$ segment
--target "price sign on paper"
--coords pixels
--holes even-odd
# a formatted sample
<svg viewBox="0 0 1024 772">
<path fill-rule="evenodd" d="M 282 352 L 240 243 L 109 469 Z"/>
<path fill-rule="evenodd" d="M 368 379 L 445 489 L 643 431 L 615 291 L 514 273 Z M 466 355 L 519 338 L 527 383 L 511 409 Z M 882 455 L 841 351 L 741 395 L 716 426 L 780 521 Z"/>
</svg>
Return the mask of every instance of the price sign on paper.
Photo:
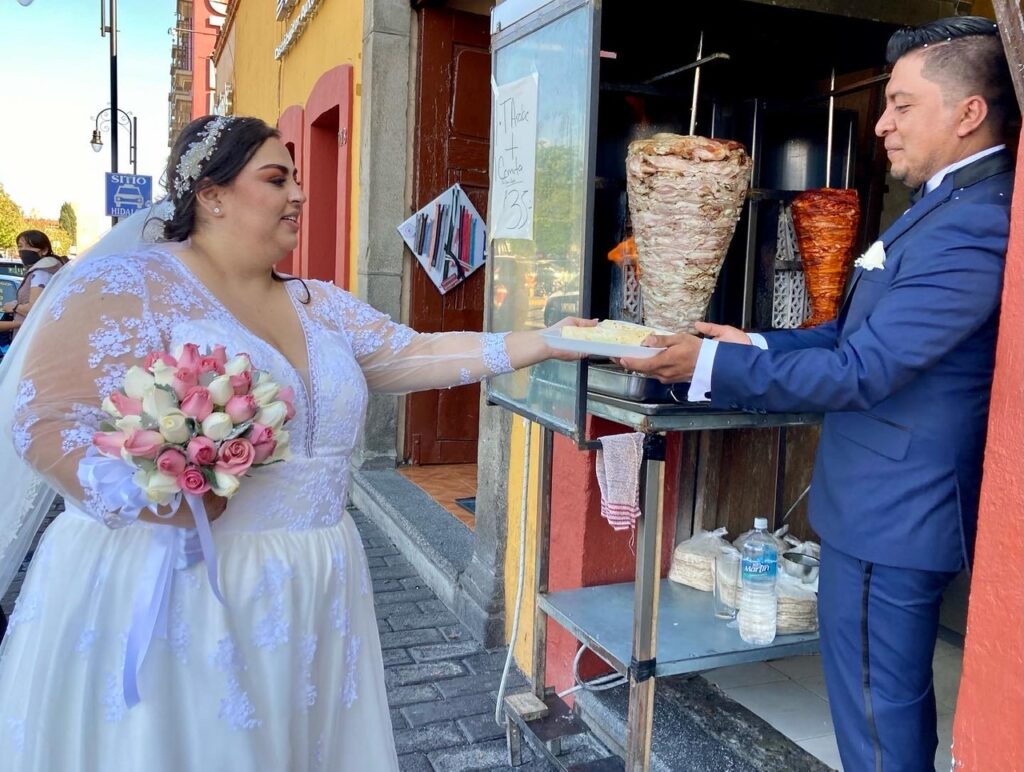
<svg viewBox="0 0 1024 772">
<path fill-rule="evenodd" d="M 533 239 L 533 202 L 536 160 L 538 77 L 536 73 L 500 87 L 493 83 L 494 103 L 493 156 L 490 207 L 493 213 L 493 238 Z"/>
</svg>

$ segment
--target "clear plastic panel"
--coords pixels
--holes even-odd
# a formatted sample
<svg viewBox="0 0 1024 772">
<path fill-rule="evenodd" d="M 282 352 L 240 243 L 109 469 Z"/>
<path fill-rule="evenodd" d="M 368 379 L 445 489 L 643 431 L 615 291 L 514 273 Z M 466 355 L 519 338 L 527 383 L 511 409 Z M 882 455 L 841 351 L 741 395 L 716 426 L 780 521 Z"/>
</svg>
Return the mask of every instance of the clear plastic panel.
<svg viewBox="0 0 1024 772">
<path fill-rule="evenodd" d="M 595 18 L 594 7 L 588 2 L 494 51 L 494 80 L 499 87 L 537 73 L 537 108 L 532 238 L 499 238 L 491 240 L 490 329 L 497 332 L 545 327 L 566 316 L 579 315 L 588 305 L 583 301 L 589 283 L 583 266 L 588 246 L 589 169 Z M 490 381 L 488 395 L 502 404 L 568 435 L 577 434 L 581 410 L 578 363 L 547 362 Z M 495 171 L 503 149 L 492 142 L 492 202 L 496 201 Z M 503 108 L 496 100 L 495 115 Z"/>
</svg>

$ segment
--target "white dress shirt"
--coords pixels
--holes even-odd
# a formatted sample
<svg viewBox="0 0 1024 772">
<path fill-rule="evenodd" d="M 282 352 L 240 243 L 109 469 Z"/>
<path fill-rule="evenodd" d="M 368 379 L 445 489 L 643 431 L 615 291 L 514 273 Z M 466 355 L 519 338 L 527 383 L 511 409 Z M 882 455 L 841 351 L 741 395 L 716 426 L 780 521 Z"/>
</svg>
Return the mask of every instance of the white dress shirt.
<svg viewBox="0 0 1024 772">
<path fill-rule="evenodd" d="M 701 344 L 687 396 L 688 402 L 703 402 L 710 401 L 709 397 L 714 361 L 719 341 L 704 339 Z M 930 193 L 939 186 L 946 175 L 978 160 L 1006 148 L 1004 143 L 981 151 L 945 167 L 930 178 L 925 185 L 925 194 Z M 751 343 L 767 351 L 768 345 L 764 336 L 756 333 L 748 333 Z"/>
</svg>

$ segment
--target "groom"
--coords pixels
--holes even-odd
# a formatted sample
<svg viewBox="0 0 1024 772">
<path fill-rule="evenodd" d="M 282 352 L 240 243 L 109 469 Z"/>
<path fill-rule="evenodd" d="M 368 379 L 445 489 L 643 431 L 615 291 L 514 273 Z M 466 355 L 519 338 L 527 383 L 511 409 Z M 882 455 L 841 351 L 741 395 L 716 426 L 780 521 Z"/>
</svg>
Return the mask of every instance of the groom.
<svg viewBox="0 0 1024 772">
<path fill-rule="evenodd" d="M 899 31 L 888 41 L 887 60 L 894 65 L 886 90 L 886 107 L 874 130 L 884 141 L 893 176 L 918 191 L 919 199 L 880 238 L 853 275 L 851 293 L 836 320 L 812 329 L 748 335 L 732 327 L 700 325 L 705 340 L 681 333 L 647 341 L 668 348 L 652 359 L 623 360 L 623 366 L 671 382 L 691 381 L 690 400 L 710 398 L 712 407 L 762 412 L 825 412 L 810 496 L 811 521 L 822 541 L 819 605 L 822 653 L 831 711 L 846 772 L 932 769 L 936 744 L 936 710 L 931 670 L 941 598 L 950 580 L 967 564 L 973 546 L 1004 259 L 1008 239 L 1013 163 L 1003 143 L 1016 110 L 1007 64 L 994 23 L 977 17 L 957 17 Z"/>
</svg>

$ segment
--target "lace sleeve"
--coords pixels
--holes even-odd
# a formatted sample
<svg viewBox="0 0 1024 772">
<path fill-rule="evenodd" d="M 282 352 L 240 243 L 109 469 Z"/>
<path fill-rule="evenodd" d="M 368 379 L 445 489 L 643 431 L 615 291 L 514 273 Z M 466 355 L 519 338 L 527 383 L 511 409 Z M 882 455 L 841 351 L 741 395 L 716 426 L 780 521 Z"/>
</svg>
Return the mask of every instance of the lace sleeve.
<svg viewBox="0 0 1024 772">
<path fill-rule="evenodd" d="M 112 528 L 129 523 L 115 512 L 105 511 L 92 491 L 82 489 L 77 477 L 78 465 L 105 415 L 100 409 L 103 399 L 119 386 L 128 367 L 142 362 L 149 352 L 163 348 L 162 336 L 149 310 L 148 295 L 143 267 L 127 258 L 96 258 L 75 272 L 80 274 L 60 288 L 46 312 L 49 316 L 29 341 L 17 394 L 12 428 L 15 450 L 48 481 L 59 493 Z"/>
<path fill-rule="evenodd" d="M 354 355 L 363 371 L 371 392 L 400 393 L 469 384 L 490 376 L 510 372 L 513 368 L 505 334 L 467 332 L 419 333 L 406 326 L 394 322 L 388 316 L 338 289 L 335 299 L 335 312 L 349 339 Z"/>
</svg>

